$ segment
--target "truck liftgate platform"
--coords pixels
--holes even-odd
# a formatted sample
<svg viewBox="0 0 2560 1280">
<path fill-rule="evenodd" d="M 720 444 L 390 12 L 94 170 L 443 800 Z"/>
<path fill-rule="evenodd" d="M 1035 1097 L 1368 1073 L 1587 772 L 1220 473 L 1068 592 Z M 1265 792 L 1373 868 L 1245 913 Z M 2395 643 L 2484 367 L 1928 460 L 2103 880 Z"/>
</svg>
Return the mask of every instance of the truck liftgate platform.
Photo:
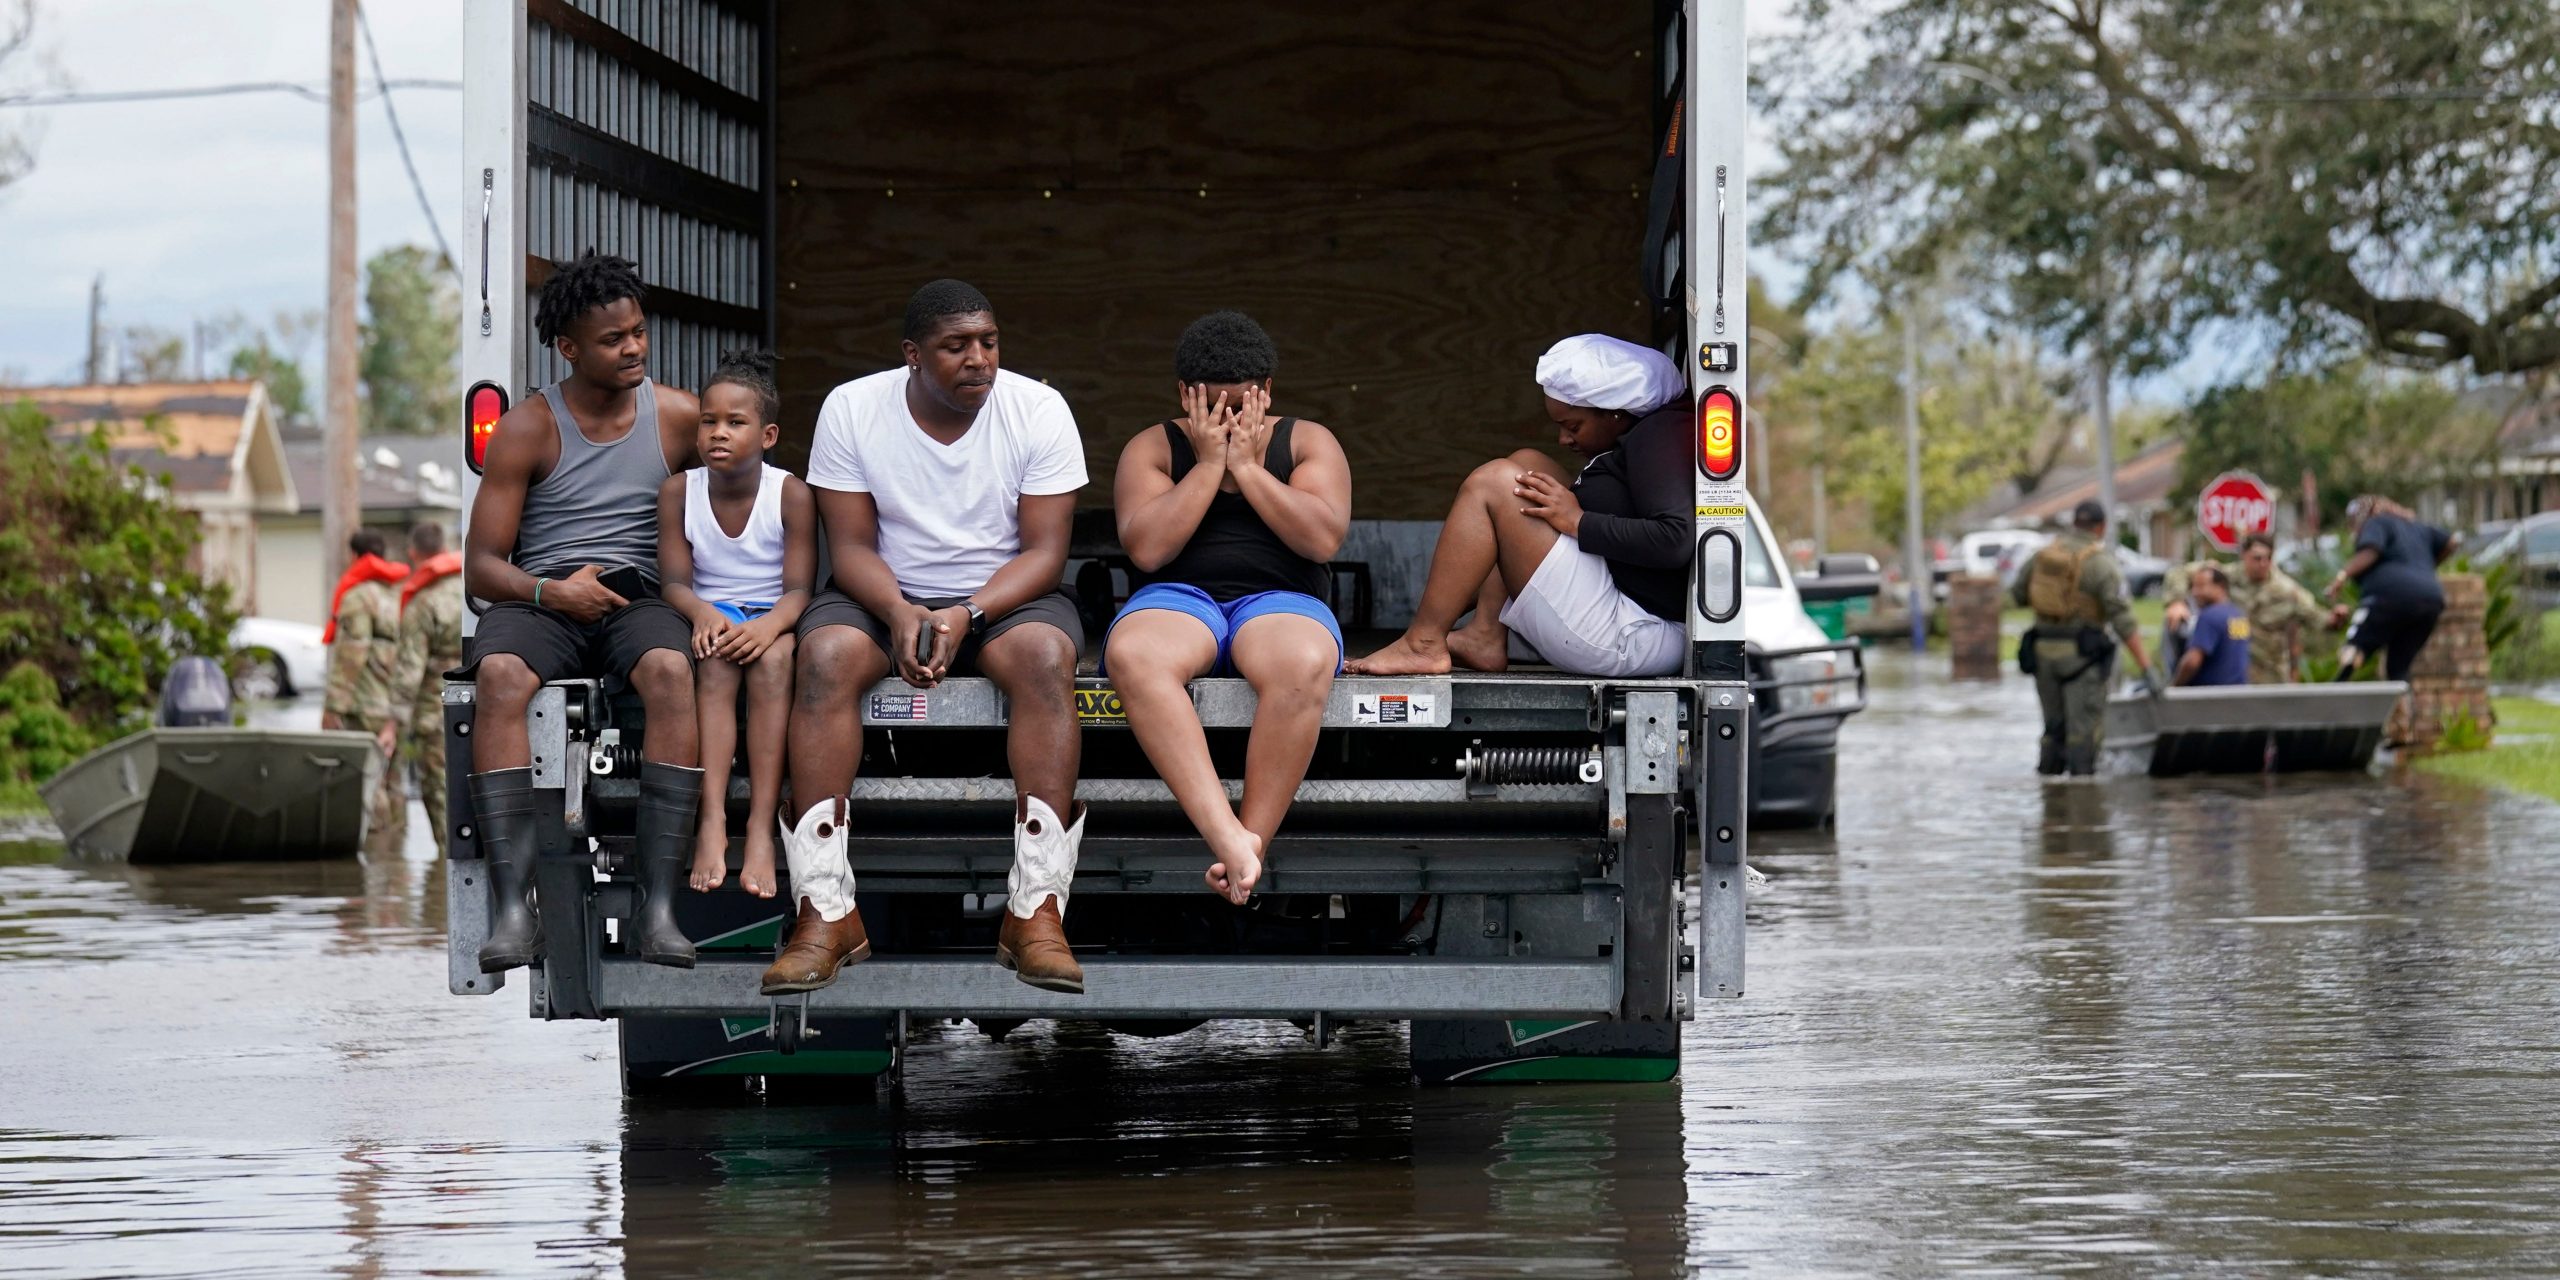
<svg viewBox="0 0 2560 1280">
<path fill-rule="evenodd" d="M 790 890 L 759 900 L 736 888 L 679 896 L 678 918 L 702 949 L 694 970 L 655 967 L 623 954 L 611 924 L 631 913 L 636 892 L 626 873 L 641 723 L 637 701 L 591 681 L 554 682 L 529 713 L 537 784 L 560 793 L 559 821 L 545 823 L 537 872 L 547 959 L 526 972 L 534 1017 L 620 1020 L 627 1078 L 636 1090 L 713 1076 L 879 1075 L 918 1019 L 965 1018 L 997 1033 L 1032 1018 L 1081 1018 L 1153 1033 L 1219 1018 L 1295 1019 L 1322 1039 L 1347 1019 L 1412 1021 L 1416 1072 L 1426 1079 L 1665 1078 L 1676 1072 L 1678 1024 L 1694 1016 L 1703 971 L 1712 996 L 1739 994 L 1742 892 L 1738 811 L 1714 814 L 1734 861 L 1705 863 L 1694 907 L 1686 864 L 1702 785 L 1728 810 L 1744 795 L 1750 695 L 1739 683 L 1465 675 L 1336 682 L 1315 759 L 1253 907 L 1230 907 L 1201 884 L 1208 855 L 1127 734 L 1116 696 L 1102 680 L 1081 680 L 1089 819 L 1068 919 L 1088 981 L 1081 997 L 1033 989 L 992 962 L 992 940 L 1010 865 L 1013 792 L 1003 770 L 1004 700 L 987 681 L 958 678 L 926 692 L 888 681 L 862 697 L 866 760 L 851 793 L 850 850 L 876 952 L 819 992 L 776 999 L 758 993 L 758 977 L 788 925 Z M 491 995 L 511 976 L 478 972 L 490 907 L 465 787 L 452 789 L 448 978 L 456 995 Z M 1254 699 L 1241 680 L 1201 680 L 1193 695 L 1220 761 L 1241 750 Z M 457 682 L 444 695 L 450 767 L 467 772 L 474 688 Z M 732 778 L 732 830 L 743 826 L 746 779 Z"/>
</svg>

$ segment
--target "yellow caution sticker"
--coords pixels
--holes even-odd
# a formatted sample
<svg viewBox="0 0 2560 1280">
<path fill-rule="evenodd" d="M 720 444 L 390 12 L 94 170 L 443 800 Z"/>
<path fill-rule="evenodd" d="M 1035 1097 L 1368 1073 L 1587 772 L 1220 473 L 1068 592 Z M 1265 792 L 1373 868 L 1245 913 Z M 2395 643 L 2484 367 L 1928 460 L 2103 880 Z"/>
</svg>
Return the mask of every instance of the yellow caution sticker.
<svg viewBox="0 0 2560 1280">
<path fill-rule="evenodd" d="M 1114 689 L 1077 689 L 1075 693 L 1076 712 L 1081 722 L 1090 725 L 1126 725 L 1127 721 L 1124 704 L 1120 695 Z"/>
<path fill-rule="evenodd" d="M 1696 508 L 1697 519 L 1742 519 L 1748 514 L 1744 505 L 1701 505 Z"/>
</svg>

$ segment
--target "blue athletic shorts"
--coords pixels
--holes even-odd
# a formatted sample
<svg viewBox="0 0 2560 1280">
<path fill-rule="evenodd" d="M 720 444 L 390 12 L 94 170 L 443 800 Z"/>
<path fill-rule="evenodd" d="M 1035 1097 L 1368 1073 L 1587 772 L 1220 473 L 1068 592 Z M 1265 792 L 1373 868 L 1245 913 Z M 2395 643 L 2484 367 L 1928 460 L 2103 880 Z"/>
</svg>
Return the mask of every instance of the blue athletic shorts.
<svg viewBox="0 0 2560 1280">
<path fill-rule="evenodd" d="M 734 624 L 743 625 L 771 611 L 774 602 L 739 602 L 709 601 L 712 607 Z"/>
<path fill-rule="evenodd" d="M 1167 610 L 1195 618 L 1208 627 L 1217 644 L 1217 659 L 1211 675 L 1235 675 L 1229 652 L 1232 637 L 1242 625 L 1258 617 L 1283 614 L 1308 617 L 1322 623 L 1336 644 L 1338 673 L 1344 642 L 1339 623 L 1325 603 L 1304 593 L 1281 591 L 1257 593 L 1221 604 L 1198 588 L 1184 584 L 1156 583 L 1142 587 L 1131 596 L 1114 619 L 1113 626 L 1135 613 L 1148 610 Z M 1106 636 L 1103 664 L 1107 675 L 1108 641 Z"/>
</svg>

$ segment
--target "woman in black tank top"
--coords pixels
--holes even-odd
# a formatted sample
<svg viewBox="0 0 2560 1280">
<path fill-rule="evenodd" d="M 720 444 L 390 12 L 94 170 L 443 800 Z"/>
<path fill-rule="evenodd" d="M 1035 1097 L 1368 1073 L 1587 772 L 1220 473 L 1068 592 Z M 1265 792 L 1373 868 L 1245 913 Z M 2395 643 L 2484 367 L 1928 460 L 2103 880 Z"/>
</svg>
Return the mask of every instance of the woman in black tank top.
<svg viewBox="0 0 2560 1280">
<path fill-rule="evenodd" d="M 1237 312 L 1219 312 L 1195 322 L 1183 335 L 1175 360 L 1184 417 L 1144 428 L 1124 450 L 1115 479 L 1116 521 L 1138 585 L 1105 640 L 1104 667 L 1120 695 L 1133 732 L 1215 858 L 1204 877 L 1211 888 L 1241 905 L 1261 878 L 1265 855 L 1311 758 L 1329 689 L 1342 657 L 1341 631 L 1328 605 L 1332 559 L 1347 529 L 1351 497 L 1347 463 L 1334 436 L 1320 424 L 1270 415 L 1270 378 L 1277 357 L 1261 327 Z M 1186 684 L 1211 675 L 1243 677 L 1258 695 L 1241 807 L 1230 807 Z"/>
</svg>

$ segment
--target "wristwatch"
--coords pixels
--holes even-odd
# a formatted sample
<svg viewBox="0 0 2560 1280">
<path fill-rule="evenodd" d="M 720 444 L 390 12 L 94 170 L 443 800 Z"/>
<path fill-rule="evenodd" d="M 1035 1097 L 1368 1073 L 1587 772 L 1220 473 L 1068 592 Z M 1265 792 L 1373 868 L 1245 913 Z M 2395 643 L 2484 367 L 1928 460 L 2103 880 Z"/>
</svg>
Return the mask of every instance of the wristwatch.
<svg viewBox="0 0 2560 1280">
<path fill-rule="evenodd" d="M 986 618 L 985 612 L 974 600 L 963 600 L 961 604 L 969 616 L 969 633 L 973 634 L 982 628 Z"/>
</svg>

